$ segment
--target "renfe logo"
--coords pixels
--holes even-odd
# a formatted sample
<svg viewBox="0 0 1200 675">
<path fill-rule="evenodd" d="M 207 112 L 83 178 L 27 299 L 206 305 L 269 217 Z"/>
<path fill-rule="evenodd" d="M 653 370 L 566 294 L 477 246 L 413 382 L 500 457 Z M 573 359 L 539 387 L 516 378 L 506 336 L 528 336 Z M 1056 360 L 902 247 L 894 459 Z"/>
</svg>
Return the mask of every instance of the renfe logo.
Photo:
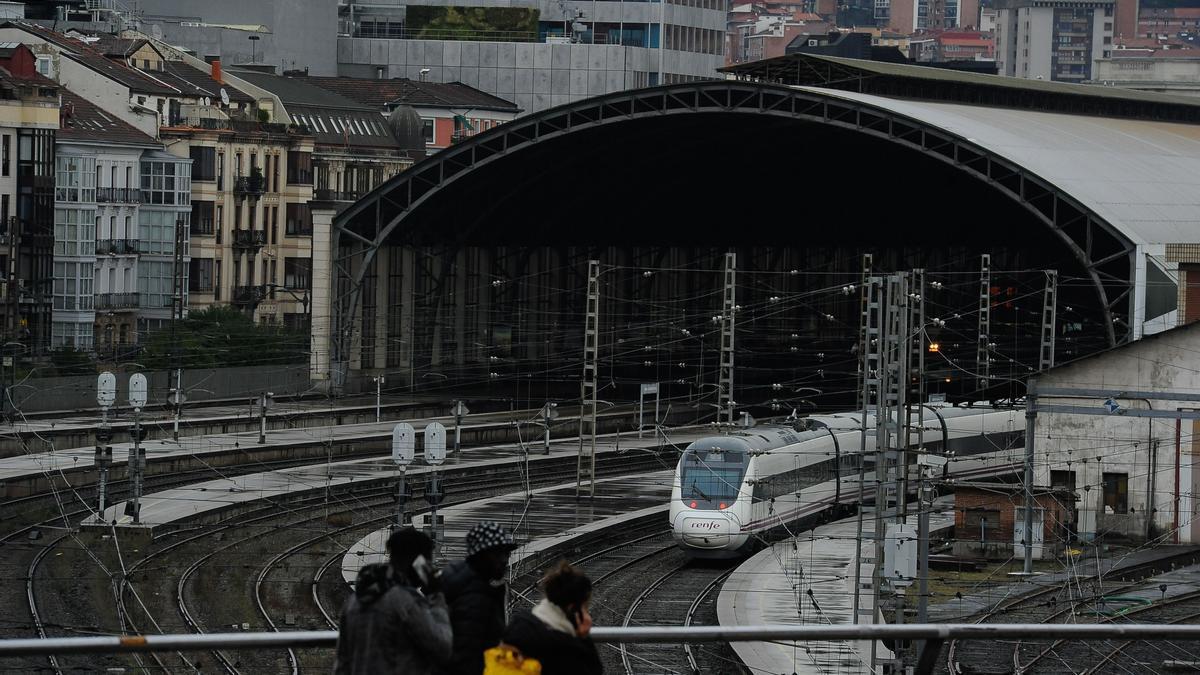
<svg viewBox="0 0 1200 675">
<path fill-rule="evenodd" d="M 712 520 L 689 520 L 688 525 L 688 529 L 695 531 L 711 531 L 720 529 L 722 524 L 720 521 Z"/>
</svg>

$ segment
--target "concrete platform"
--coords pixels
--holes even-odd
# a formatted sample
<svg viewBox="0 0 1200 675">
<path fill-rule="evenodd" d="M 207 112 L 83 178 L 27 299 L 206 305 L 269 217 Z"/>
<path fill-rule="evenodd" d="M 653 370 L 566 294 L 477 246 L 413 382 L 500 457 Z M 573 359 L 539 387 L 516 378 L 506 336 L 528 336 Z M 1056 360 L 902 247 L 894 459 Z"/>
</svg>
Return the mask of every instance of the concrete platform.
<svg viewBox="0 0 1200 675">
<path fill-rule="evenodd" d="M 577 500 L 575 482 L 533 490 L 526 509 L 526 493 L 522 491 L 440 509 L 438 514 L 444 518 L 444 530 L 437 558 L 443 563 L 465 557 L 465 537 L 471 527 L 484 520 L 495 521 L 514 532 L 520 547 L 513 554 L 509 565 L 515 572 L 536 563 L 543 554 L 570 544 L 574 540 L 645 517 L 661 516 L 664 530 L 668 524 L 669 503 L 674 471 L 670 470 L 639 475 L 599 479 L 594 499 Z M 391 529 L 382 527 L 351 546 L 342 561 L 342 574 L 347 583 L 353 584 L 361 565 L 388 560 L 385 545 Z M 682 436 L 672 435 L 672 440 L 683 440 Z M 428 519 L 415 523 L 420 528 Z"/>
<path fill-rule="evenodd" d="M 291 428 L 268 431 L 265 444 L 258 444 L 258 432 L 218 434 L 169 440 L 154 440 L 143 443 L 147 457 L 147 476 L 258 462 L 316 460 L 354 453 L 387 452 L 390 447 L 391 433 L 398 419 L 379 423 L 347 424 L 309 428 Z M 13 498 L 46 492 L 54 485 L 61 490 L 68 479 L 74 487 L 92 484 L 97 480 L 93 445 L 0 459 L 0 498 Z M 464 419 L 462 443 L 477 445 L 520 440 L 518 430 L 526 438 L 537 431 L 527 427 L 520 430 L 509 421 L 513 418 L 527 420 L 537 413 L 528 411 L 471 414 Z M 113 443 L 113 463 L 108 474 L 111 480 L 125 479 L 131 442 Z M 598 425 L 601 431 L 614 430 L 629 412 L 624 408 L 615 408 L 598 415 Z M 453 418 L 446 416 L 406 419 L 419 429 L 430 421 L 441 421 L 453 433 Z M 560 430 L 570 429 L 569 417 L 574 411 L 560 409 Z"/>
<path fill-rule="evenodd" d="M 141 527 L 155 534 L 185 524 L 209 522 L 228 516 L 230 511 L 261 505 L 265 501 L 282 504 L 290 500 L 327 492 L 333 500 L 353 499 L 346 494 L 349 490 L 393 484 L 399 472 L 388 457 L 375 458 L 296 467 L 203 482 L 149 494 L 142 498 Z M 459 456 L 450 458 L 440 469 L 443 478 L 517 465 L 524 460 L 518 444 L 464 448 Z M 616 435 L 603 437 L 597 447 L 599 457 L 659 448 L 660 442 L 650 437 L 642 439 L 622 437 L 618 443 Z M 566 464 L 573 468 L 578 449 L 578 440 L 566 439 L 552 445 L 550 455 L 530 455 L 531 472 L 541 465 Z M 134 526 L 124 513 L 125 502 L 120 502 L 107 508 L 104 515 L 106 523 L 116 521 L 119 526 Z M 668 442 L 672 444 L 686 444 L 706 434 L 707 430 L 671 432 Z M 423 465 L 409 467 L 407 474 L 410 485 L 420 484 L 433 469 Z M 495 500 L 487 500 L 486 509 L 498 519 L 512 514 L 497 512 L 502 506 Z M 93 520 L 88 518 L 81 525 L 91 525 Z M 575 496 L 572 483 L 571 500 Z"/>
<path fill-rule="evenodd" d="M 857 516 L 825 525 L 775 544 L 748 559 L 725 582 L 718 597 L 718 619 L 721 626 L 768 624 L 822 625 L 852 623 L 857 526 Z M 732 647 L 751 673 L 832 674 L 871 673 L 870 641 L 812 641 L 808 642 L 733 642 Z M 863 562 L 859 576 L 867 582 L 860 599 L 860 610 L 869 618 L 872 608 L 870 581 L 873 571 L 872 564 Z M 952 505 L 940 502 L 941 512 L 930 517 L 933 531 L 953 527 Z M 873 518 L 866 516 L 863 521 L 863 558 L 873 555 L 873 543 L 867 540 L 874 530 Z M 880 645 L 877 652 L 878 658 L 890 658 L 892 653 Z M 908 519 L 915 525 L 916 517 Z"/>
<path fill-rule="evenodd" d="M 96 433 L 101 423 L 101 415 L 89 413 L 65 413 L 59 417 L 23 419 L 0 425 L 0 457 L 52 451 L 58 448 L 84 447 L 96 444 Z M 374 399 L 367 401 L 357 398 L 333 402 L 324 400 L 277 401 L 267 413 L 267 430 L 375 422 Z M 248 399 L 241 404 L 185 406 L 180 418 L 180 437 L 257 431 L 260 423 L 257 406 Z M 422 417 L 444 415 L 449 411 L 449 403 L 430 399 L 385 400 L 380 406 L 381 420 L 395 420 L 405 417 Z M 141 424 L 150 439 L 168 438 L 173 435 L 173 412 L 154 407 L 142 413 Z M 109 427 L 115 438 L 125 440 L 134 427 L 132 410 L 122 409 L 109 415 Z M 469 407 L 479 413 L 496 409 L 499 403 L 491 402 L 491 406 L 469 401 Z"/>
</svg>

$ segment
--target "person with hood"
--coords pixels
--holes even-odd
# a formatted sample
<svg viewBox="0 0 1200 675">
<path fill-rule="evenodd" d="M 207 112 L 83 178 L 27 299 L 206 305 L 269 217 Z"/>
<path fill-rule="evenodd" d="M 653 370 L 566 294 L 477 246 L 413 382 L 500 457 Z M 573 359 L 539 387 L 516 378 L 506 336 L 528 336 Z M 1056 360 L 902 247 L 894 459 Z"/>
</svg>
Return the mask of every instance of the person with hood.
<svg viewBox="0 0 1200 675">
<path fill-rule="evenodd" d="M 452 646 L 452 635 L 447 606 L 439 587 L 438 577 L 432 565 L 433 541 L 410 526 L 395 531 L 387 541 L 390 562 L 365 565 L 358 573 L 354 592 L 347 600 L 342 611 L 336 654 L 335 675 L 370 675 L 402 672 L 406 675 L 434 675 L 450 660 Z"/>
<path fill-rule="evenodd" d="M 592 621 L 588 608 L 590 603 L 592 586 L 588 577 L 565 561 L 561 561 L 542 581 L 543 598 L 529 611 L 516 615 L 506 629 L 503 641 L 519 650 L 523 657 L 535 659 L 540 662 L 542 675 L 600 675 L 604 670 L 595 646 L 589 637 Z"/>
<path fill-rule="evenodd" d="M 499 644 L 505 629 L 506 580 L 510 553 L 517 547 L 511 534 L 495 522 L 485 521 L 473 526 L 466 536 L 467 551 L 465 559 L 451 566 L 441 577 L 442 585 L 449 607 L 454 639 L 453 656 L 446 675 L 478 675 L 484 671 L 484 651 Z"/>
</svg>

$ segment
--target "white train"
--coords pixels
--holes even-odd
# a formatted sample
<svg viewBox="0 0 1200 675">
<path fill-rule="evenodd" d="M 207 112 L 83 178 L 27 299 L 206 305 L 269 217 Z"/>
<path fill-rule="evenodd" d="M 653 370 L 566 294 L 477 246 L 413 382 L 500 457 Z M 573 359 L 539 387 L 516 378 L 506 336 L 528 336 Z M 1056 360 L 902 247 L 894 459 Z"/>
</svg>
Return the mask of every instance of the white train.
<svg viewBox="0 0 1200 675">
<path fill-rule="evenodd" d="M 866 500 L 874 501 L 874 416 L 867 415 L 866 455 L 862 454 L 862 412 L 803 418 L 793 425 L 763 425 L 702 439 L 687 446 L 677 465 L 670 508 L 670 521 L 675 542 L 693 557 L 728 558 L 747 554 L 772 537 L 806 527 L 858 502 L 860 461 L 866 456 L 865 474 Z M 929 454 L 944 457 L 943 477 L 963 480 L 1010 472 L 1023 461 L 1024 421 L 1021 411 L 931 406 L 925 407 L 924 444 Z M 915 453 L 910 453 L 909 475 L 916 478 L 918 469 L 912 465 Z M 915 433 L 909 443 L 916 444 Z"/>
</svg>

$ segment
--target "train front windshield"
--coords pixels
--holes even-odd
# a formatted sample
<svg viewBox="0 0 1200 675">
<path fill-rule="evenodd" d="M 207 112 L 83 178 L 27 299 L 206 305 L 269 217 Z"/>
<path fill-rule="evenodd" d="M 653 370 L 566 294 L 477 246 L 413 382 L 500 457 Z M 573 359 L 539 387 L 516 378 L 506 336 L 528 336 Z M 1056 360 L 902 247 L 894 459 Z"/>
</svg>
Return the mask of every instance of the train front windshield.
<svg viewBox="0 0 1200 675">
<path fill-rule="evenodd" d="M 721 509 L 732 505 L 737 496 L 746 471 L 746 455 L 743 451 L 688 449 L 684 455 L 681 468 L 681 497 L 684 503 L 692 508 L 701 509 Z"/>
</svg>

